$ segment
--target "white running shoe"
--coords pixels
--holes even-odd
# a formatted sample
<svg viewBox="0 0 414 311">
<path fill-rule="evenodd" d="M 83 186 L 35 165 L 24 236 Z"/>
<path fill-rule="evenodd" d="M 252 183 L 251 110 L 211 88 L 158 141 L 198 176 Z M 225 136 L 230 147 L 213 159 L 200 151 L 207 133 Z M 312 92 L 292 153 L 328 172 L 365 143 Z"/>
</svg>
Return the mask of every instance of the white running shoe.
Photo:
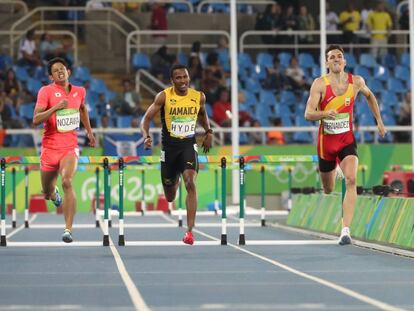
<svg viewBox="0 0 414 311">
<path fill-rule="evenodd" d="M 339 236 L 338 244 L 344 246 L 342 245 L 347 245 L 352 243 L 352 238 L 351 240 L 350 232 L 348 227 L 344 227 L 343 229 L 342 227 L 340 238 Z"/>
</svg>

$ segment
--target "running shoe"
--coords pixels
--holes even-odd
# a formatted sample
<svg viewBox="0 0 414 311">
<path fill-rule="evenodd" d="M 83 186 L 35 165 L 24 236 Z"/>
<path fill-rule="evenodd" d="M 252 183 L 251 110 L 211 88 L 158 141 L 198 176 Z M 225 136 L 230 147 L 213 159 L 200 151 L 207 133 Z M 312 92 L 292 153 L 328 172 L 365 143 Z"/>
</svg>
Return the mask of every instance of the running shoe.
<svg viewBox="0 0 414 311">
<path fill-rule="evenodd" d="M 63 234 L 62 237 L 63 242 L 67 243 L 71 243 L 73 241 L 72 237 L 71 232 L 69 229 L 65 229 Z"/>
<path fill-rule="evenodd" d="M 343 246 L 344 245 L 348 245 L 352 243 L 352 240 L 350 235 L 349 228 L 345 227 L 344 227 L 341 232 L 341 234 L 339 239 L 338 244 Z"/>
<path fill-rule="evenodd" d="M 193 245 L 194 241 L 194 238 L 192 232 L 188 231 L 187 231 L 184 236 L 183 238 L 183 242 L 186 244 Z"/>
<path fill-rule="evenodd" d="M 60 207 L 62 204 L 62 198 L 59 192 L 59 189 L 56 185 L 55 188 L 55 200 L 52 200 L 52 201 L 56 208 Z"/>
</svg>

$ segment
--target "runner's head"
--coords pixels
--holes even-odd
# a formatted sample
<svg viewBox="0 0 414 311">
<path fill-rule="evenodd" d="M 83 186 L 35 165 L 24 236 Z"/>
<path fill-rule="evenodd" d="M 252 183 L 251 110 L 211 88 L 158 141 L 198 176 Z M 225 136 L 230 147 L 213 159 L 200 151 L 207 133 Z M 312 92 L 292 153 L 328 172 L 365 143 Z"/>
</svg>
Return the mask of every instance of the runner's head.
<svg viewBox="0 0 414 311">
<path fill-rule="evenodd" d="M 181 64 L 176 64 L 171 67 L 170 72 L 171 83 L 173 84 L 175 91 L 181 94 L 186 94 L 190 81 L 188 70 L 186 66 Z"/>
<path fill-rule="evenodd" d="M 70 70 L 68 70 L 68 66 L 65 60 L 61 58 L 57 57 L 50 60 L 47 65 L 48 75 L 49 73 L 49 79 L 57 83 L 63 83 L 67 81 L 69 77 L 70 73 Z"/>
<path fill-rule="evenodd" d="M 344 55 L 344 51 L 341 46 L 337 45 L 331 45 L 326 49 L 325 53 L 326 61 L 326 65 L 329 72 L 338 73 L 342 72 L 344 70 L 346 63 L 345 57 Z"/>
</svg>

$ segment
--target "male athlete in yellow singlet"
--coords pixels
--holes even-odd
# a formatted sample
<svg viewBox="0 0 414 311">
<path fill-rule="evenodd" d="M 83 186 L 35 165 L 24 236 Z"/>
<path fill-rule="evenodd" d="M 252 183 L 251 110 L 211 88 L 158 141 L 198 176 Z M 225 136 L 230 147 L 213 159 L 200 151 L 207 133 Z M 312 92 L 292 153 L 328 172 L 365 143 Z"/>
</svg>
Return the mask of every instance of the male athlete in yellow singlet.
<svg viewBox="0 0 414 311">
<path fill-rule="evenodd" d="M 208 152 L 212 144 L 212 131 L 209 124 L 209 120 L 205 108 L 205 94 L 189 87 L 190 80 L 187 68 L 183 65 L 174 65 L 170 71 L 170 76 L 173 86 L 168 88 L 157 94 L 154 101 L 145 114 L 142 120 L 141 127 L 142 133 L 145 138 L 144 143 L 145 148 L 151 148 L 152 144 L 152 140 L 149 134 L 149 126 L 150 122 L 159 111 L 161 113 L 162 129 L 161 175 L 164 192 L 168 202 L 173 202 L 175 198 L 181 175 L 183 176 L 184 181 L 187 192 L 186 202 L 188 231 L 184 235 L 183 242 L 192 245 L 194 242 L 192 231 L 195 221 L 197 202 L 197 196 L 195 183 L 198 170 L 198 157 L 197 146 L 195 138 L 197 120 L 205 131 L 205 136 L 202 144 L 204 152 Z"/>
<path fill-rule="evenodd" d="M 346 62 L 343 49 L 338 45 L 330 45 L 326 51 L 326 65 L 328 69 L 328 74 L 318 78 L 312 83 L 305 113 L 305 119 L 312 121 L 320 120 L 318 143 L 319 168 L 323 187 L 325 193 L 331 193 L 335 186 L 336 169 L 337 162 L 344 174 L 346 185 L 346 191 L 343 203 L 343 224 L 339 241 L 340 245 L 351 244 L 351 239 L 349 228 L 351 224 L 357 197 L 356 183 L 358 164 L 357 149 L 352 126 L 353 108 L 355 99 L 360 91 L 366 97 L 370 109 L 377 123 L 379 134 L 384 137 L 386 130 L 381 117 L 377 101 L 373 93 L 367 86 L 363 77 L 344 72 Z"/>
</svg>

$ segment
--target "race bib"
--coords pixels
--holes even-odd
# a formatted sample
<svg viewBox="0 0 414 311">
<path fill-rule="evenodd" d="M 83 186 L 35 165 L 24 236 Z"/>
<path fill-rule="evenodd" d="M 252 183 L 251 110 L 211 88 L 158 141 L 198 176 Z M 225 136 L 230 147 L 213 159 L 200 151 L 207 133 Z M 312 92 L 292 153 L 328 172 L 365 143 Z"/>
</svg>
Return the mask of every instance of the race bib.
<svg viewBox="0 0 414 311">
<path fill-rule="evenodd" d="M 61 109 L 63 110 L 58 110 L 56 113 L 56 123 L 58 132 L 66 132 L 74 130 L 78 128 L 79 128 L 80 122 L 80 115 L 79 110 L 73 109 Z"/>
<path fill-rule="evenodd" d="M 190 118 L 175 118 L 171 123 L 171 132 L 172 136 L 182 138 L 193 136 L 195 135 L 196 126 L 196 122 L 194 119 Z"/>
<path fill-rule="evenodd" d="M 349 113 L 341 113 L 337 115 L 336 115 L 335 119 L 323 119 L 323 123 L 324 133 L 327 134 L 339 134 L 344 133 L 350 131 L 350 120 Z"/>
</svg>

